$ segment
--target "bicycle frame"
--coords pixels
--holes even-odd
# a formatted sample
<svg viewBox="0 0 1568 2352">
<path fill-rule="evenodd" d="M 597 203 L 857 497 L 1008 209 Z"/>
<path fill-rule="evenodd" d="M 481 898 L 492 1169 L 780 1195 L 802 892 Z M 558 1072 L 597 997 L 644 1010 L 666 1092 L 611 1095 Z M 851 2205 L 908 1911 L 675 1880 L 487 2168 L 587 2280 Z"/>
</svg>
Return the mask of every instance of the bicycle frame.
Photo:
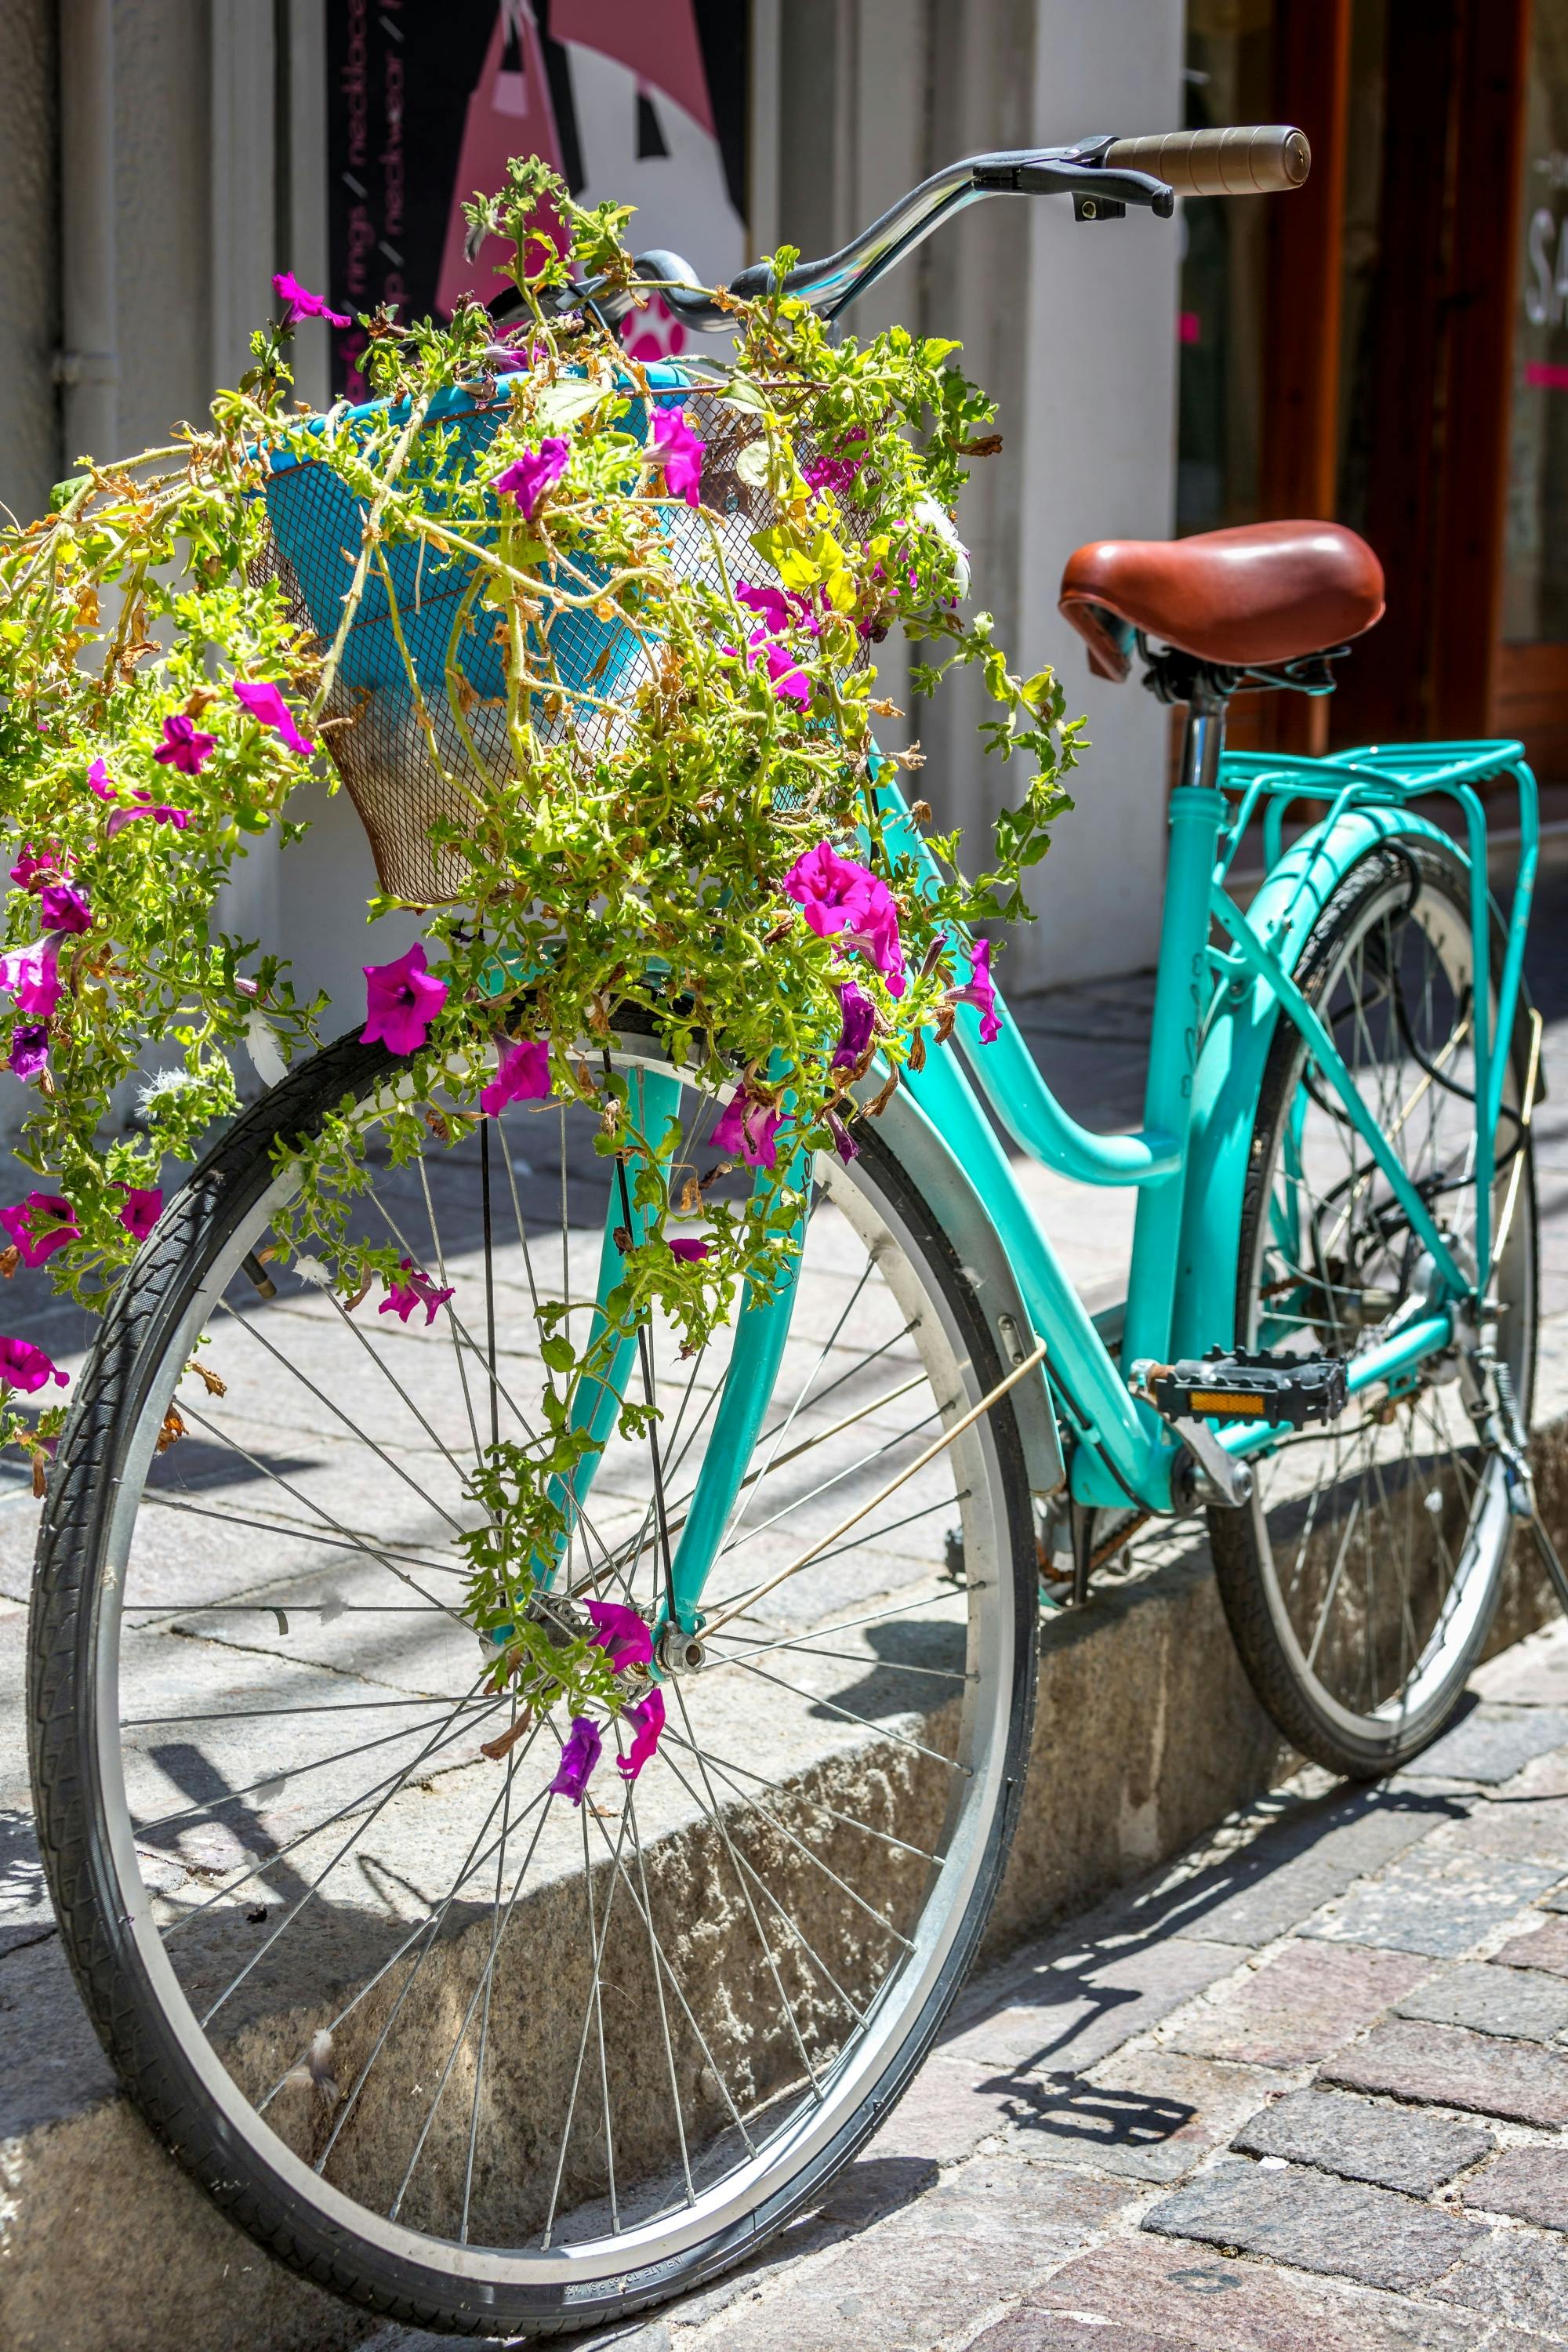
<svg viewBox="0 0 1568 2352">
<path fill-rule="evenodd" d="M 1080 1505 L 1170 1510 L 1181 1440 L 1128 1386 L 1134 1362 L 1235 1344 L 1237 1249 L 1247 1150 L 1265 1055 L 1281 1015 L 1300 1030 L 1436 1269 L 1433 1310 L 1352 1360 L 1346 1383 L 1352 1395 L 1373 1389 L 1454 1345 L 1458 1322 L 1477 1322 L 1490 1275 L 1493 1136 L 1502 1105 L 1538 854 L 1537 786 L 1517 741 L 1363 750 L 1321 760 L 1225 752 L 1223 711 L 1195 710 L 1188 719 L 1182 780 L 1168 803 L 1171 844 L 1160 940 L 1143 1127 L 1134 1134 L 1094 1134 L 1062 1109 L 998 992 L 999 1037 L 982 1045 L 975 1008 L 959 1008 L 960 1055 L 937 1050 L 901 1079 L 916 1108 L 967 1172 L 1001 1243 L 1029 1318 L 1049 1349 L 1042 1375 L 1071 1444 L 1070 1496 Z M 1473 1013 L 1478 1093 L 1484 1106 L 1475 1160 L 1477 1276 L 1461 1265 L 1363 1100 L 1325 1025 L 1292 976 L 1312 923 L 1351 866 L 1382 839 L 1452 840 L 1412 803 L 1443 794 L 1458 804 L 1469 863 L 1472 950 L 1477 973 L 1489 971 L 1495 911 L 1488 883 L 1486 813 L 1476 786 L 1505 774 L 1514 782 L 1521 845 L 1495 1003 L 1478 988 Z M 710 1445 L 674 1560 L 673 1615 L 686 1632 L 700 1629 L 702 1589 L 777 1373 L 794 1301 L 788 1287 L 771 1302 L 742 1303 L 724 1402 L 727 1443 Z M 1083 1184 L 1140 1192 L 1119 1356 L 1090 1317 L 1018 1183 L 997 1124 L 1024 1154 Z M 937 872 L 888 766 L 878 785 L 879 819 L 890 850 L 913 858 L 934 887 Z M 1226 887 L 1239 845 L 1260 809 L 1264 816 L 1266 878 L 1245 912 Z M 1267 1453 L 1280 1433 L 1246 1424 L 1215 1433 L 1234 1458 Z M 1282 827 L 1289 804 L 1307 799 L 1329 807 L 1287 850 Z"/>
</svg>

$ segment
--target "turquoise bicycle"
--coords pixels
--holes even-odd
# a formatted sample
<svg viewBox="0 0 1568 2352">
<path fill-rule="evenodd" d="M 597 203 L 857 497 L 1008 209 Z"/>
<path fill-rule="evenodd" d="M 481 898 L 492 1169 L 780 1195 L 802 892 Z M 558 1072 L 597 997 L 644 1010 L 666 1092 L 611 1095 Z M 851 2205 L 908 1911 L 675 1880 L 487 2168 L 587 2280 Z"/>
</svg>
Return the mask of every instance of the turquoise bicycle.
<svg viewBox="0 0 1568 2352">
<path fill-rule="evenodd" d="M 1031 1740 L 1038 1608 L 1076 1598 L 1142 1523 L 1206 1517 L 1228 1618 L 1262 1701 L 1297 1748 L 1342 1774 L 1385 1772 L 1446 1722 L 1486 1635 L 1513 1526 L 1534 1509 L 1523 1449 L 1534 1369 L 1537 1266 L 1531 1133 L 1540 1038 L 1520 977 L 1538 839 L 1535 785 L 1517 742 L 1369 750 L 1318 761 L 1226 752 L 1229 698 L 1258 686 L 1327 691 L 1333 655 L 1379 616 L 1382 575 L 1354 535 L 1327 524 L 1275 524 L 1164 545 L 1101 543 L 1072 557 L 1062 600 L 1097 668 L 1185 704 L 1143 1128 L 1101 1137 L 1065 1116 L 1004 1006 L 962 1005 L 956 1032 L 863 1122 L 859 1154 L 815 1167 L 795 1278 L 694 1355 L 656 1318 L 577 1409 L 592 1436 L 548 1603 L 563 1640 L 607 1624 L 660 1695 L 658 1753 L 558 1801 L 574 1767 L 552 1710 L 516 1715 L 461 1612 L 473 1465 L 501 1427 L 532 1428 L 542 1409 L 541 1304 L 592 1327 L 638 1224 L 625 1174 L 575 1108 L 515 1106 L 474 1140 L 394 1168 L 365 1141 L 359 1213 L 415 1270 L 377 1312 L 354 1312 L 310 1260 L 273 1261 L 269 1235 L 293 1181 L 274 1147 L 333 1120 L 369 1135 L 396 1061 L 351 1036 L 282 1078 L 227 1134 L 165 1214 L 105 1319 L 51 1483 L 32 1630 L 32 1729 L 42 1838 L 61 1928 L 100 2033 L 154 2128 L 258 2242 L 312 2278 L 384 2314 L 469 2335 L 597 2325 L 700 2284 L 811 2207 L 911 2080 L 978 1948 L 1017 1817 Z M 981 157 L 941 175 L 793 288 L 836 310 L 960 205 L 998 192 L 1068 194 L 1085 221 L 1193 194 L 1289 188 L 1306 175 L 1301 135 L 1276 130 Z M 1091 1318 L 1026 1202 L 997 1126 L 1021 1151 L 1082 1182 L 1139 1191 L 1125 1304 Z M 719 1114 L 631 1020 L 597 1043 L 680 1182 L 712 1182 Z M 1506 923 L 1488 895 L 1485 783 L 1516 793 L 1521 856 Z M 417 900 L 424 818 L 386 791 L 383 875 Z M 646 257 L 690 325 L 724 323 L 675 256 Z M 274 526 L 309 601 L 309 512 L 290 543 L 282 490 Z M 924 854 L 890 780 L 880 814 L 894 844 Z M 1261 840 L 1265 878 L 1244 908 L 1227 883 Z M 634 1442 L 616 1410 L 632 1386 L 658 1414 Z"/>
</svg>

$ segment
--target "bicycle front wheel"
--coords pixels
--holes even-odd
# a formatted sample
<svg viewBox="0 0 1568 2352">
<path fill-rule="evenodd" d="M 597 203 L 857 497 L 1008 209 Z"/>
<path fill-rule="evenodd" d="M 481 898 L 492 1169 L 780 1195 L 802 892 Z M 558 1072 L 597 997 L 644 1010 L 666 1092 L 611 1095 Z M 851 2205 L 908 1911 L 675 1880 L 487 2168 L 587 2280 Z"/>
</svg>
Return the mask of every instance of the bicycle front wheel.
<svg viewBox="0 0 1568 2352">
<path fill-rule="evenodd" d="M 1303 1753 L 1342 1775 L 1372 1777 L 1394 1768 L 1437 1735 L 1452 1712 L 1489 1629 L 1511 1529 L 1501 1461 L 1479 1447 L 1451 1355 L 1424 1367 L 1403 1386 L 1355 1399 L 1333 1425 L 1304 1430 L 1254 1464 L 1256 1490 L 1247 1509 L 1210 1512 L 1211 1544 L 1230 1625 L 1257 1691 L 1281 1730 Z M 1475 988 L 1467 869 L 1446 847 L 1414 838 L 1381 847 L 1356 863 L 1319 917 L 1296 976 L 1326 1023 L 1362 1096 L 1463 1266 L 1475 1264 Z M 1236 1327 L 1246 1346 L 1354 1358 L 1423 1307 L 1429 1271 L 1424 1250 L 1333 1088 L 1317 1069 L 1300 1034 L 1281 1019 L 1265 1071 L 1252 1140 L 1241 1237 Z M 1508 1068 L 1495 1146 L 1490 1289 L 1500 1303 L 1499 1345 L 1527 1422 L 1536 1355 L 1536 1215 L 1529 1132 L 1518 1116 L 1526 1072 L 1517 1047 Z M 1479 976 L 1496 1002 L 1496 971 Z"/>
<path fill-rule="evenodd" d="M 804 1571 L 731 1618 L 699 1668 L 668 1675 L 664 1736 L 636 1780 L 616 1773 L 614 1734 L 579 1805 L 559 1786 L 564 1710 L 523 1711 L 460 1611 L 474 1462 L 491 1436 L 540 1426 L 540 1307 L 565 1303 L 579 1340 L 592 1314 L 613 1179 L 588 1115 L 544 1105 L 489 1127 L 489 1192 L 475 1139 L 393 1169 L 366 1144 L 360 1214 L 451 1296 L 403 1319 L 281 1271 L 267 1301 L 250 1274 L 281 1202 L 274 1145 L 340 1113 L 363 1122 L 395 1070 L 383 1051 L 344 1040 L 243 1118 L 167 1213 L 119 1294 L 87 1368 L 50 1485 L 32 1629 L 32 1720 L 41 1834 L 62 1934 L 94 2022 L 126 2086 L 165 2142 L 258 2242 L 313 2279 L 386 2315 L 463 2334 L 586 2327 L 684 2290 L 738 2259 L 817 2196 L 907 2084 L 977 1948 L 1022 1790 L 1033 1699 L 1034 1570 L 1026 1481 L 1005 1397 L 918 1473 L 894 1481 L 1002 1378 L 988 1326 L 918 1186 L 872 1133 L 857 1162 L 816 1171 L 792 1326 L 775 1390 L 707 1588 L 715 1617 L 869 1503 Z M 658 1320 L 647 1333 L 660 1449 L 613 1435 L 574 1530 L 560 1587 L 656 1613 L 663 1543 L 689 1504 L 724 1391 L 731 1335 L 689 1360 Z M 624 1038 L 616 1059 L 634 1088 L 656 1069 L 699 1165 L 715 1107 L 673 1079 L 651 1045 Z"/>
</svg>

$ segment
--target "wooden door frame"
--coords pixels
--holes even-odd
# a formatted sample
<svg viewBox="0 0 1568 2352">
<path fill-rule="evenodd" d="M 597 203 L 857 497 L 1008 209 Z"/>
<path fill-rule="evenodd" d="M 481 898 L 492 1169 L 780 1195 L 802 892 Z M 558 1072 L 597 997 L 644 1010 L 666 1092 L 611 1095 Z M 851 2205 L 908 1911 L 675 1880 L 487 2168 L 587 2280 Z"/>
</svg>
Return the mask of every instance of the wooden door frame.
<svg viewBox="0 0 1568 2352">
<path fill-rule="evenodd" d="M 1389 613 L 1345 665 L 1332 707 L 1289 695 L 1268 698 L 1247 730 L 1271 749 L 1322 749 L 1331 725 L 1335 741 L 1488 733 L 1498 721 L 1500 696 L 1528 697 L 1536 725 L 1553 665 L 1536 660 L 1530 679 L 1500 650 L 1502 572 L 1531 0 L 1389 0 L 1387 85 L 1367 533 L 1389 574 Z M 1271 217 L 1260 512 L 1266 519 L 1336 514 L 1343 195 L 1353 0 L 1275 0 L 1278 119 L 1300 122 L 1313 142 L 1314 172 L 1300 195 L 1278 200 Z M 1568 701 L 1561 730 L 1568 750 Z"/>
</svg>

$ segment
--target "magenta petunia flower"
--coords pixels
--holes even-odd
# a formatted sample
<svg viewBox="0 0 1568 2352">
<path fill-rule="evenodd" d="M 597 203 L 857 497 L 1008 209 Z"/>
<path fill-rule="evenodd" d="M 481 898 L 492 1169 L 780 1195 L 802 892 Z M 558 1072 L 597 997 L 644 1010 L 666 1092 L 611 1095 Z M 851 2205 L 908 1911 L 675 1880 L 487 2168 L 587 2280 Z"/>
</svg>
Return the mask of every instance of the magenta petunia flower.
<svg viewBox="0 0 1568 2352">
<path fill-rule="evenodd" d="M 798 858 L 783 880 L 783 890 L 803 907 L 809 927 L 820 937 L 841 937 L 844 944 L 866 952 L 881 973 L 892 996 L 902 995 L 906 983 L 896 904 L 886 884 L 868 868 L 836 853 L 826 840 Z"/>
<path fill-rule="evenodd" d="M 777 635 L 791 625 L 805 627 L 814 635 L 820 635 L 820 623 L 813 614 L 807 600 L 800 594 L 771 586 L 756 586 L 743 582 L 737 584 L 734 593 L 736 603 L 758 614 L 767 629 Z"/>
<path fill-rule="evenodd" d="M 662 463 L 668 492 L 695 508 L 699 505 L 705 442 L 692 430 L 679 406 L 660 407 L 655 415 L 649 446 L 654 456 Z"/>
<path fill-rule="evenodd" d="M 710 1139 L 713 1148 L 724 1156 L 742 1159 L 748 1167 L 773 1167 L 777 1158 L 776 1134 L 783 1116 L 779 1109 L 754 1097 L 743 1087 L 737 1090 L 714 1128 Z"/>
<path fill-rule="evenodd" d="M 56 1366 L 43 1349 L 19 1338 L 0 1337 L 0 1387 L 14 1387 L 30 1394 L 51 1382 L 63 1387 L 68 1384 L 69 1376 Z"/>
<path fill-rule="evenodd" d="M 479 1092 L 480 1109 L 488 1116 L 498 1117 L 510 1103 L 547 1098 L 551 1091 L 548 1045 L 543 1040 L 525 1040 L 510 1045 L 500 1055 L 495 1079 Z"/>
<path fill-rule="evenodd" d="M 106 837 L 111 839 L 130 823 L 140 817 L 148 817 L 157 824 L 166 824 L 177 830 L 184 830 L 190 822 L 191 813 L 184 808 L 163 803 L 154 803 L 143 794 L 132 805 L 117 808 L 107 820 Z"/>
<path fill-rule="evenodd" d="M 333 327 L 347 328 L 352 322 L 350 316 L 336 313 L 329 308 L 326 299 L 303 287 L 292 272 L 284 271 L 274 275 L 272 280 L 274 294 L 286 306 L 285 323 L 291 326 L 310 318 L 321 318 Z"/>
<path fill-rule="evenodd" d="M 216 738 L 197 730 L 193 720 L 184 713 L 174 713 L 163 719 L 163 744 L 153 754 L 156 762 L 173 767 L 184 774 L 196 775 L 216 747 Z"/>
<path fill-rule="evenodd" d="M 18 1024 L 14 1027 L 8 1059 L 10 1069 L 22 1080 L 30 1080 L 47 1067 L 49 1032 L 47 1023 L 34 1024 Z"/>
<path fill-rule="evenodd" d="M 138 1187 L 123 1184 L 119 1188 L 125 1192 L 126 1199 L 119 1213 L 119 1222 L 138 1242 L 145 1239 L 156 1223 L 163 1205 L 163 1195 L 161 1187 Z"/>
<path fill-rule="evenodd" d="M 10 878 L 18 887 L 29 892 L 40 891 L 47 879 L 60 877 L 68 869 L 69 860 L 63 858 L 55 845 L 47 845 L 42 855 L 36 853 L 30 842 L 24 845 L 16 864 L 10 869 Z"/>
<path fill-rule="evenodd" d="M 85 892 L 70 883 L 58 882 L 44 887 L 40 893 L 40 915 L 46 931 L 68 936 L 80 935 L 90 927 L 90 903 Z"/>
<path fill-rule="evenodd" d="M 1002 1024 L 995 1011 L 995 989 L 990 973 L 991 944 L 985 938 L 976 938 L 970 942 L 970 978 L 967 984 L 953 989 L 951 992 L 953 1001 L 965 1003 L 978 1007 L 981 1014 L 979 1031 L 981 1043 L 994 1042 L 1001 1034 Z"/>
<path fill-rule="evenodd" d="M 409 1055 L 422 1048 L 448 993 L 447 984 L 428 972 L 424 944 L 416 940 L 400 957 L 382 966 L 363 968 L 367 983 L 367 1018 L 361 1041 L 384 1043 L 395 1055 Z"/>
<path fill-rule="evenodd" d="M 580 1806 L 588 1782 L 599 1760 L 603 1744 L 603 1734 L 597 1723 L 589 1717 L 578 1717 L 572 1719 L 568 1737 L 563 1747 L 559 1766 L 549 1786 L 550 1792 L 566 1795 L 574 1806 Z"/>
<path fill-rule="evenodd" d="M 652 1657 L 652 1637 L 647 1624 L 635 1609 L 623 1604 L 590 1599 L 584 1604 L 595 1629 L 589 1640 L 605 1650 L 613 1670 L 619 1675 L 629 1666 L 649 1664 Z"/>
<path fill-rule="evenodd" d="M 700 1263 L 710 1255 L 710 1244 L 705 1240 L 694 1237 L 681 1237 L 671 1240 L 668 1245 L 672 1255 L 677 1260 L 687 1263 Z"/>
<path fill-rule="evenodd" d="M 44 1263 L 53 1253 L 81 1236 L 73 1207 L 64 1196 L 47 1195 L 35 1189 L 19 1205 L 0 1210 L 0 1222 L 9 1233 L 25 1265 L 30 1268 Z"/>
<path fill-rule="evenodd" d="M 13 994 L 19 1013 L 46 1023 L 51 1016 L 64 988 L 58 972 L 59 934 L 50 934 L 29 947 L 12 950 L 0 957 L 0 991 Z"/>
<path fill-rule="evenodd" d="M 289 750 L 307 759 L 314 755 L 315 744 L 302 735 L 278 686 L 270 681 L 247 682 L 236 678 L 233 688 L 237 699 L 261 727 L 276 733 Z"/>
<path fill-rule="evenodd" d="M 761 658 L 767 670 L 775 698 L 792 699 L 805 709 L 812 699 L 812 688 L 809 681 L 794 658 L 783 646 L 766 637 L 765 633 L 758 632 L 749 641 L 752 648 L 761 647 Z"/>
<path fill-rule="evenodd" d="M 859 1157 L 860 1147 L 846 1122 L 837 1109 L 829 1107 L 825 1113 L 825 1119 L 832 1137 L 836 1151 L 841 1160 L 847 1163 Z"/>
<path fill-rule="evenodd" d="M 565 436 L 544 436 L 537 449 L 529 449 L 495 478 L 492 488 L 499 493 L 513 497 L 525 520 L 531 522 L 543 494 L 558 483 L 566 471 L 571 453 L 571 444 Z"/>
<path fill-rule="evenodd" d="M 832 1060 L 831 1067 L 852 1067 L 858 1064 L 870 1044 L 874 1033 L 875 1009 L 872 998 L 853 980 L 839 985 L 838 994 L 842 1011 L 841 1036 Z"/>
<path fill-rule="evenodd" d="M 104 761 L 100 758 L 94 761 L 87 772 L 87 780 L 89 789 L 101 801 L 111 803 L 116 797 L 113 784 L 108 774 Z"/>
<path fill-rule="evenodd" d="M 646 1764 L 655 1753 L 666 1722 L 666 1706 L 661 1688 L 656 1684 L 641 1700 L 622 1709 L 621 1720 L 632 1727 L 634 1737 L 629 1753 L 616 1758 L 616 1769 L 626 1782 L 635 1782 Z"/>
<path fill-rule="evenodd" d="M 454 1286 L 439 1288 L 405 1256 L 399 1264 L 405 1279 L 388 1285 L 388 1295 L 377 1309 L 381 1315 L 395 1312 L 405 1327 L 412 1313 L 419 1307 L 425 1307 L 426 1328 L 433 1323 L 439 1309 L 454 1294 Z"/>
</svg>

